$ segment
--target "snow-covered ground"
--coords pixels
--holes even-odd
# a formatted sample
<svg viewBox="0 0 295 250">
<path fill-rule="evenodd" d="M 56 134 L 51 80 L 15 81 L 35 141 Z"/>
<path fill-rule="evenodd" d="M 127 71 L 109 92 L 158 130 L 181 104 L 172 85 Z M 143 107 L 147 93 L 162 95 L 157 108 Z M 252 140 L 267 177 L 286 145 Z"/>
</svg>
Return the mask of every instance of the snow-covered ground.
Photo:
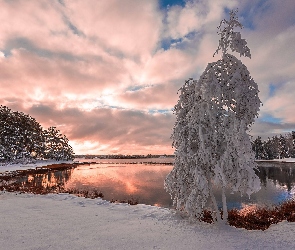
<svg viewBox="0 0 295 250">
<path fill-rule="evenodd" d="M 86 199 L 67 194 L 61 194 L 37 195 L 0 192 L 0 249 L 86 249 L 219 249 L 295 249 L 295 223 L 283 222 L 272 226 L 265 231 L 249 231 L 228 226 L 221 226 L 202 223 L 192 223 L 176 214 L 173 210 L 146 205 L 131 206 L 127 204 L 116 204 L 100 199 Z"/>
<path fill-rule="evenodd" d="M 0 165 L 0 173 L 2 173 L 8 171 L 24 170 L 31 169 L 35 169 L 36 167 L 40 167 L 55 164 L 65 163 L 70 164 L 74 162 L 72 161 L 65 161 L 47 160 L 39 160 L 34 163 L 22 164 L 16 164 Z"/>
<path fill-rule="evenodd" d="M 145 205 L 132 206 L 125 204 L 118 204 L 110 203 L 101 199 L 86 199 L 67 194 L 52 194 L 43 196 L 26 194 L 0 193 L 0 211 L 1 215 L 0 232 L 0 249 L 120 249 L 281 249 L 295 249 L 295 224 L 284 222 L 277 225 L 272 225 L 267 231 L 249 231 L 228 226 L 220 226 L 203 223 L 193 224 L 179 217 L 172 210 Z"/>
<path fill-rule="evenodd" d="M 281 159 L 266 160 L 255 160 L 258 162 L 260 161 L 267 162 L 265 161 L 270 162 L 294 162 L 295 164 L 295 158 L 283 158 Z"/>
</svg>

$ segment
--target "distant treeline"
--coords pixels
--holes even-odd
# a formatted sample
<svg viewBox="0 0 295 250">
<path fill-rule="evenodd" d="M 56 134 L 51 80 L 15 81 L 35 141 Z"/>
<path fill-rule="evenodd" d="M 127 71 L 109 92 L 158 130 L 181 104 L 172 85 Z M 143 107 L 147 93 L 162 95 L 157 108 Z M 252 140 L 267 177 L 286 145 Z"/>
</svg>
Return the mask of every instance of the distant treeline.
<svg viewBox="0 0 295 250">
<path fill-rule="evenodd" d="M 93 159 L 97 158 L 102 159 L 136 159 L 153 158 L 170 158 L 175 156 L 173 155 L 165 155 L 167 154 L 161 155 L 154 155 L 150 154 L 146 155 L 125 155 L 121 154 L 115 155 L 111 154 L 107 155 L 92 155 L 86 154 L 88 155 L 75 155 L 76 158 L 80 158 Z"/>
<path fill-rule="evenodd" d="M 74 156 L 72 147 L 68 144 L 68 140 L 66 136 L 61 134 L 54 126 L 44 130 L 37 121 L 29 115 L 17 111 L 13 111 L 7 107 L 0 105 L 0 162 L 11 163 L 21 162 L 22 163 L 31 161 L 37 159 L 73 160 Z"/>
<path fill-rule="evenodd" d="M 284 135 L 274 136 L 271 138 L 266 139 L 268 140 L 262 140 L 260 136 L 257 137 L 252 143 L 252 148 L 255 153 L 255 158 L 258 159 L 263 159 L 268 160 L 286 158 L 295 158 L 295 131 L 290 132 Z"/>
</svg>

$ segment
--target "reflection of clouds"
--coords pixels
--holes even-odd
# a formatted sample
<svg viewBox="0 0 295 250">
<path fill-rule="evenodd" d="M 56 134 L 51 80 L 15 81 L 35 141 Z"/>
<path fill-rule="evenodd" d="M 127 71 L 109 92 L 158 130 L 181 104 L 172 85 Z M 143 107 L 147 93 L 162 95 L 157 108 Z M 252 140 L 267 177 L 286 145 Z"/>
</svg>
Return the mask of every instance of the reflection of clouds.
<svg viewBox="0 0 295 250">
<path fill-rule="evenodd" d="M 165 200 L 169 203 L 170 196 L 164 191 L 164 177 L 171 171 L 172 167 L 171 165 L 166 166 L 160 165 L 149 165 L 137 164 L 127 165 L 124 167 L 117 166 L 107 167 L 103 167 L 100 165 L 91 165 L 92 169 L 88 169 L 84 166 L 74 169 L 70 180 L 66 183 L 65 188 L 73 188 L 80 187 L 97 188 L 104 194 L 106 199 L 121 199 L 127 196 L 132 196 L 139 199 L 140 202 L 149 202 L 153 201 L 160 204 Z"/>
<path fill-rule="evenodd" d="M 237 192 L 232 194 L 230 190 L 226 190 L 226 196 L 229 209 L 234 207 L 238 208 L 242 208 L 244 205 L 249 204 L 261 206 L 269 206 L 278 204 L 282 202 L 290 199 L 295 198 L 295 192 L 294 194 L 295 184 L 295 180 L 294 176 L 295 168 L 292 174 L 288 175 L 290 169 L 284 168 L 277 166 L 275 168 L 273 163 L 268 163 L 267 167 L 259 167 L 260 171 L 258 175 L 261 181 L 261 188 L 258 192 L 251 194 L 250 199 L 247 195 L 241 196 L 241 194 Z M 214 187 L 213 191 L 217 199 L 219 206 L 221 206 L 221 195 L 220 191 L 218 187 Z M 291 191 L 288 191 L 291 185 L 292 187 Z M 288 186 L 286 183 L 287 179 L 289 184 Z"/>
<path fill-rule="evenodd" d="M 110 161 L 110 164 L 94 164 L 89 166 L 83 165 L 74 170 L 70 181 L 66 183 L 66 188 L 73 188 L 77 187 L 84 188 L 96 188 L 104 194 L 106 199 L 123 199 L 132 196 L 139 199 L 139 202 L 150 204 L 172 204 L 170 197 L 165 191 L 163 186 L 165 177 L 172 169 L 173 165 L 154 165 L 132 164 L 124 164 L 129 160 L 116 159 L 94 159 L 97 161 Z M 273 205 L 294 197 L 294 186 L 290 192 L 287 191 L 287 187 L 281 182 L 265 178 L 265 186 L 262 186 L 260 191 L 251 195 L 250 200 L 247 194 L 241 197 L 241 193 L 231 193 L 230 190 L 226 190 L 227 200 L 229 208 L 242 208 L 246 206 L 257 205 Z M 260 174 L 263 173 L 278 179 L 286 173 L 278 167 L 274 170 L 269 166 L 264 168 L 265 172 L 261 171 Z M 221 205 L 221 197 L 219 188 L 214 186 L 214 193 L 218 201 Z M 168 159 L 162 159 L 163 161 Z M 125 160 L 126 162 L 122 164 Z M 288 167 L 288 172 L 290 172 Z"/>
</svg>

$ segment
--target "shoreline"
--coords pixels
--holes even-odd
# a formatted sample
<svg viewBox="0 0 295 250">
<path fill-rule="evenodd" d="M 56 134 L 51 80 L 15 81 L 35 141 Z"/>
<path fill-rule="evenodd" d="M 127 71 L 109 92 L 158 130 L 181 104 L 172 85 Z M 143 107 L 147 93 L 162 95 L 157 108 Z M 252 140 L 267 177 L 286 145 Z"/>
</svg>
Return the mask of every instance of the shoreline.
<svg viewBox="0 0 295 250">
<path fill-rule="evenodd" d="M 125 204 L 110 203 L 101 199 L 86 199 L 67 194 L 58 194 L 40 195 L 7 193 L 0 195 L 0 213 L 5 216 L 1 219 L 0 230 L 1 248 L 6 249 L 94 249 L 172 249 L 218 249 L 222 250 L 229 249 L 277 249 L 286 250 L 295 248 L 294 236 L 295 232 L 294 224 L 284 221 L 272 226 L 265 231 L 255 230 L 250 231 L 225 225 L 209 224 L 202 222 L 193 223 L 181 217 L 176 213 L 168 209 L 145 205 L 132 206 Z"/>
</svg>

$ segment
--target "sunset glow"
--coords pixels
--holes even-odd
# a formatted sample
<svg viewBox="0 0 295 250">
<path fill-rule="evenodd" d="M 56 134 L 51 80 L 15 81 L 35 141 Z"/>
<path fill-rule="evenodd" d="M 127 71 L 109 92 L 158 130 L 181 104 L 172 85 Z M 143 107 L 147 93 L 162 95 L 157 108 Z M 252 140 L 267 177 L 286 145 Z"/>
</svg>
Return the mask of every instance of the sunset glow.
<svg viewBox="0 0 295 250">
<path fill-rule="evenodd" d="M 45 128 L 55 126 L 68 137 L 76 154 L 173 154 L 170 137 L 175 119 L 172 110 L 178 99 L 177 92 L 187 78 L 198 79 L 208 63 L 219 59 L 220 55 L 212 57 L 218 45 L 217 27 L 222 19 L 228 17 L 228 10 L 238 8 L 238 15 L 245 28 L 240 32 L 246 38 L 252 54 L 252 59 L 241 58 L 259 87 L 262 104 L 260 115 L 250 133 L 255 136 L 266 137 L 295 130 L 295 118 L 294 114 L 295 100 L 295 0 L 219 0 L 198 1 L 172 0 L 99 0 L 44 0 L 12 1 L 0 0 L 0 104 L 5 105 L 15 111 L 21 111 L 31 115 Z"/>
</svg>

